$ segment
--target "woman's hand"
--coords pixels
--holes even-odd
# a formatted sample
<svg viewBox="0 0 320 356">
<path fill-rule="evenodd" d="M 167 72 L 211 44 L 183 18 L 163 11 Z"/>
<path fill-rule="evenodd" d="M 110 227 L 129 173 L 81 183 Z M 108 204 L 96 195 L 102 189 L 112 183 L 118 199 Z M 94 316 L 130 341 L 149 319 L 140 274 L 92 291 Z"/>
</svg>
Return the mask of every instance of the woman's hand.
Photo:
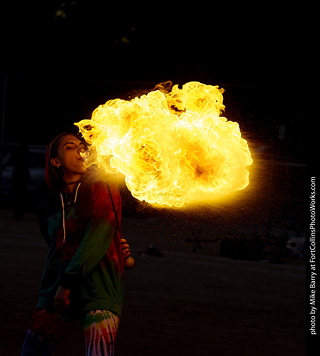
<svg viewBox="0 0 320 356">
<path fill-rule="evenodd" d="M 54 306 L 57 311 L 60 312 L 65 311 L 69 304 L 69 298 L 70 290 L 66 289 L 61 286 L 59 286 L 54 299 Z"/>
<path fill-rule="evenodd" d="M 123 239 L 120 239 L 122 247 L 123 258 L 124 260 L 128 258 L 131 255 L 129 247 L 130 247 L 129 244 L 128 244 L 126 239 L 122 238 Z"/>
</svg>

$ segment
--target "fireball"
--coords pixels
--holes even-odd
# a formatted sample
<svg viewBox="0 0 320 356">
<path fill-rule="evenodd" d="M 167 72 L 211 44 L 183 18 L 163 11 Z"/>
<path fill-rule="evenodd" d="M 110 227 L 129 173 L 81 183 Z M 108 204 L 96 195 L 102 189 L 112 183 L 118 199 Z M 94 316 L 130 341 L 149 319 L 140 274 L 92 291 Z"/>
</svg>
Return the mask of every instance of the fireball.
<svg viewBox="0 0 320 356">
<path fill-rule="evenodd" d="M 109 173 L 123 173 L 127 187 L 135 198 L 155 205 L 171 207 L 181 207 L 193 201 L 199 192 L 219 196 L 223 196 L 247 187 L 249 183 L 249 173 L 247 167 L 252 164 L 251 154 L 246 140 L 242 138 L 238 123 L 230 121 L 219 115 L 224 111 L 223 94 L 224 90 L 216 86 L 206 85 L 199 82 L 188 82 L 180 88 L 175 84 L 169 92 L 161 86 L 145 95 L 129 100 L 113 99 L 95 109 L 90 120 L 82 120 L 76 124 L 90 147 L 86 162 L 87 166 L 94 164 Z"/>
</svg>

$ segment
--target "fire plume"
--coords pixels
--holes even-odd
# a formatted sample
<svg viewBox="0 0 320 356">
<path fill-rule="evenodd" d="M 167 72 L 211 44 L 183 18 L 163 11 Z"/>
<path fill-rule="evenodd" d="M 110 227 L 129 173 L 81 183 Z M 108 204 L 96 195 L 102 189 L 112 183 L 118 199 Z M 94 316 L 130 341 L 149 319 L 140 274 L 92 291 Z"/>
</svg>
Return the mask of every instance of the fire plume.
<svg viewBox="0 0 320 356">
<path fill-rule="evenodd" d="M 199 82 L 188 82 L 179 89 L 178 85 L 174 85 L 169 92 L 167 83 L 157 86 L 155 90 L 129 101 L 120 99 L 110 100 L 94 110 L 91 120 L 83 120 L 76 124 L 90 147 L 86 161 L 87 165 L 96 164 L 109 173 L 123 173 L 127 187 L 135 198 L 153 204 L 172 207 L 181 207 L 194 200 L 198 192 L 206 192 L 221 196 L 247 187 L 249 183 L 249 173 L 246 167 L 253 163 L 246 139 L 242 138 L 238 123 L 230 121 L 220 115 L 224 109 L 223 100 L 223 90 L 216 86 L 206 85 Z"/>
</svg>

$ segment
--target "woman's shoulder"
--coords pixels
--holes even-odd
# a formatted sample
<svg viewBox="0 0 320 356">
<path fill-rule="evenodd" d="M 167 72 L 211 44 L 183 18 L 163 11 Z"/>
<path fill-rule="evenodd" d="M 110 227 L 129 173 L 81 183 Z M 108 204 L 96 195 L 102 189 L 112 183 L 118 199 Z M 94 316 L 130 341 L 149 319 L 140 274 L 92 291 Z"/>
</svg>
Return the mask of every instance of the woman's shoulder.
<svg viewBox="0 0 320 356">
<path fill-rule="evenodd" d="M 105 181 L 100 180 L 93 183 L 92 186 L 93 191 L 97 194 L 108 195 L 112 194 L 113 196 L 119 194 L 119 191 L 118 186 L 111 182 Z"/>
<path fill-rule="evenodd" d="M 108 174 L 102 172 L 97 169 L 91 169 L 86 175 L 84 181 L 84 186 L 89 187 L 94 191 L 92 192 L 99 192 L 103 193 L 104 192 L 108 193 L 110 191 L 115 194 L 119 191 L 118 184 L 114 181 L 113 177 Z"/>
</svg>

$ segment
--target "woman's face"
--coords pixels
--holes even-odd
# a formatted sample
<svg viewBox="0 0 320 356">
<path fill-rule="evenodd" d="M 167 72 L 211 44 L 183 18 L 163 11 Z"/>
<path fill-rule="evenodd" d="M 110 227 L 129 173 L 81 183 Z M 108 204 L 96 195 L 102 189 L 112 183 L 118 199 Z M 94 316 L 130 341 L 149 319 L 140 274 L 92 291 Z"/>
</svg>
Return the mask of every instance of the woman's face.
<svg viewBox="0 0 320 356">
<path fill-rule="evenodd" d="M 69 178 L 71 179 L 75 176 L 86 174 L 87 168 L 84 164 L 84 159 L 80 153 L 86 152 L 86 147 L 83 142 L 79 140 L 76 136 L 70 135 L 66 135 L 61 137 L 58 147 L 56 157 L 51 159 L 51 163 L 55 166 L 59 167 L 60 165 L 64 170 L 64 180 Z"/>
</svg>

